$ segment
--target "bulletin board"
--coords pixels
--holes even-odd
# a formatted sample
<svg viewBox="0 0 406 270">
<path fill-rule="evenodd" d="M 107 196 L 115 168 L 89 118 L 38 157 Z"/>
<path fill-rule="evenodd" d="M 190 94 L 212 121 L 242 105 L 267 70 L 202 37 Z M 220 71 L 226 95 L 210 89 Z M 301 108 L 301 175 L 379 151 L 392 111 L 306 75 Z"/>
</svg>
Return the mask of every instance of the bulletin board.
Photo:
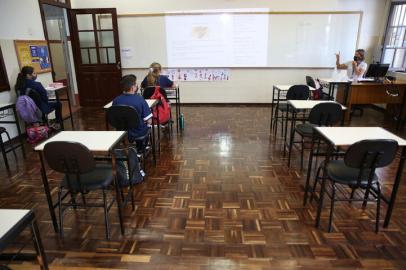
<svg viewBox="0 0 406 270">
<path fill-rule="evenodd" d="M 46 41 L 36 40 L 14 40 L 15 47 L 20 69 L 24 66 L 32 66 L 37 74 L 51 72 L 52 70 L 49 52 L 48 46 Z"/>
</svg>

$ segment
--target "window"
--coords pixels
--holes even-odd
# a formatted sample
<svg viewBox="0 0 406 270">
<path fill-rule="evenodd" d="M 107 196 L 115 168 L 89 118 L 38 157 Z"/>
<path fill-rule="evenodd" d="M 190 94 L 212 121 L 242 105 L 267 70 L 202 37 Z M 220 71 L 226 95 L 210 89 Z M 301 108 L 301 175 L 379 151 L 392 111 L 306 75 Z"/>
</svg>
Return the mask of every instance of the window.
<svg viewBox="0 0 406 270">
<path fill-rule="evenodd" d="M 390 64 L 390 70 L 405 70 L 406 68 L 406 27 L 406 2 L 404 1 L 402 2 L 396 2 L 392 3 L 391 7 L 386 31 L 382 57 L 380 62 Z"/>
<path fill-rule="evenodd" d="M 7 75 L 6 70 L 2 53 L 1 48 L 0 46 L 0 92 L 5 91 L 11 90 L 10 89 L 10 87 Z"/>
<path fill-rule="evenodd" d="M 40 0 L 39 2 L 42 4 L 47 4 L 61 7 L 66 8 L 71 8 L 70 0 Z"/>
</svg>

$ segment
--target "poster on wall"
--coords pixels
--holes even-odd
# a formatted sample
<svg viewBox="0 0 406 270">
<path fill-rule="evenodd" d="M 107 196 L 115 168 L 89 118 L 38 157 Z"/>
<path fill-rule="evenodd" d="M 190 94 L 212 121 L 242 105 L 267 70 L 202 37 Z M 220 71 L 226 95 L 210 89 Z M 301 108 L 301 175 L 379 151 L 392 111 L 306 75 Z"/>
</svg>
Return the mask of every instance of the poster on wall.
<svg viewBox="0 0 406 270">
<path fill-rule="evenodd" d="M 173 81 L 230 81 L 230 69 L 215 69 L 193 68 L 170 68 L 162 70 L 162 74 L 167 76 Z"/>
<path fill-rule="evenodd" d="M 47 43 L 46 41 L 36 40 L 15 40 L 14 42 L 20 68 L 24 66 L 32 66 L 36 73 L 44 73 L 52 71 Z"/>
</svg>

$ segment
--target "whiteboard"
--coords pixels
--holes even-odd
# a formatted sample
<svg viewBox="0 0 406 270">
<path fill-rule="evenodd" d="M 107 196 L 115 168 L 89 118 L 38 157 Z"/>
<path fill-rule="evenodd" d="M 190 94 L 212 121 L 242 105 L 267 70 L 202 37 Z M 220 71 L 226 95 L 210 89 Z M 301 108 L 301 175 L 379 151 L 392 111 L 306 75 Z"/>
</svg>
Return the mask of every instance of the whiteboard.
<svg viewBox="0 0 406 270">
<path fill-rule="evenodd" d="M 340 13 L 336 12 L 332 13 L 322 13 L 276 13 L 262 14 L 244 13 L 232 14 L 231 18 L 238 18 L 241 24 L 251 21 L 255 18 L 255 25 L 267 30 L 268 34 L 262 35 L 263 39 L 255 39 L 263 30 L 246 35 L 254 45 L 254 50 L 261 52 L 253 55 L 249 50 L 236 49 L 237 45 L 231 39 L 232 35 L 218 35 L 225 26 L 226 20 L 219 19 L 223 14 L 193 14 L 172 14 L 148 15 L 118 16 L 118 23 L 122 63 L 122 68 L 146 68 L 153 62 L 159 62 L 165 67 L 246 67 L 253 68 L 257 67 L 310 68 L 320 68 L 333 67 L 335 63 L 334 53 L 340 51 L 342 60 L 350 60 L 357 46 L 357 42 L 361 12 L 350 13 L 346 12 Z M 176 41 L 182 40 L 183 44 L 187 38 L 177 34 L 175 25 L 178 25 L 178 33 L 182 33 L 180 26 L 183 22 L 190 31 L 193 20 L 206 22 L 215 21 L 218 26 L 217 41 L 224 40 L 229 44 L 221 49 L 234 52 L 227 55 L 214 54 L 211 58 L 209 52 L 202 60 L 196 61 L 191 57 L 179 58 L 168 57 L 168 50 L 173 50 Z M 237 53 L 243 61 L 237 61 L 233 53 Z M 198 44 L 196 40 L 191 41 L 194 47 Z M 190 46 L 189 56 L 193 53 Z M 265 21 L 266 25 L 258 26 Z M 248 63 L 247 58 L 254 61 Z M 263 57 L 256 58 L 259 54 Z M 171 27 L 170 31 L 166 28 Z"/>
<path fill-rule="evenodd" d="M 268 40 L 268 20 L 269 16 L 266 14 L 249 14 L 245 15 L 225 14 L 211 14 L 206 15 L 166 16 L 166 38 L 167 46 L 168 66 L 181 67 L 235 67 L 258 66 L 263 67 L 267 65 Z"/>
<path fill-rule="evenodd" d="M 331 67 L 335 65 L 335 58 L 334 54 L 340 51 L 342 60 L 351 60 L 357 45 L 358 30 L 360 14 L 287 14 L 279 15 L 275 14 L 270 16 L 269 25 L 270 29 L 269 36 L 269 66 L 280 67 Z"/>
</svg>

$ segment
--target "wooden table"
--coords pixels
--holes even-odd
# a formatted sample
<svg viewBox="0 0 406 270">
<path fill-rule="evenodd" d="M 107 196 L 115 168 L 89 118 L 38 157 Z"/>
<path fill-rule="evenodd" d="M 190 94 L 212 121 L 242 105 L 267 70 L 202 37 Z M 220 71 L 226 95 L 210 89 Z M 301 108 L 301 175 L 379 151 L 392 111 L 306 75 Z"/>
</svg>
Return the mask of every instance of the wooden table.
<svg viewBox="0 0 406 270">
<path fill-rule="evenodd" d="M 22 137 L 20 125 L 19 120 L 16 109 L 16 105 L 13 103 L 3 103 L 5 104 L 0 104 L 0 124 L 15 124 L 17 130 L 19 142 L 20 143 L 14 146 L 13 146 L 9 149 L 2 149 L 2 152 L 5 165 L 8 172 L 10 168 L 6 154 L 6 153 L 11 151 L 15 149 L 16 148 L 21 147 L 24 159 L 25 157 L 25 153 L 23 137 Z M 13 116 L 15 120 L 1 120 L 7 117 L 10 117 Z M 11 109 L 12 113 L 9 112 Z"/>
<path fill-rule="evenodd" d="M 55 211 L 56 206 L 58 205 L 53 203 L 45 167 L 43 152 L 44 147 L 48 142 L 59 141 L 77 142 L 86 146 L 91 152 L 108 156 L 111 159 L 113 167 L 113 173 L 115 180 L 116 191 L 119 216 L 122 234 L 124 231 L 121 212 L 121 204 L 119 186 L 117 182 L 115 167 L 115 156 L 113 150 L 115 146 L 121 142 L 126 134 L 126 131 L 61 131 L 54 136 L 48 139 L 34 148 L 35 151 L 38 152 L 41 164 L 41 171 L 43 184 L 53 225 L 55 232 L 59 232 Z"/>
<path fill-rule="evenodd" d="M 160 146 L 160 134 L 159 115 L 159 110 L 157 110 L 157 124 L 158 122 L 157 129 L 157 138 L 155 138 L 155 130 L 153 124 L 152 127 L 152 148 L 153 160 L 156 165 L 156 144 L 158 144 L 158 152 L 159 154 L 161 149 Z M 146 99 L 146 101 L 150 109 L 153 109 L 158 104 L 159 100 L 155 99 Z M 112 106 L 113 101 L 112 101 L 107 104 L 102 107 L 105 111 Z M 106 116 L 106 121 L 105 119 L 106 125 L 106 130 L 109 130 L 109 125 L 107 119 L 107 113 Z"/>
<path fill-rule="evenodd" d="M 360 105 L 367 104 L 397 104 L 401 107 L 397 123 L 397 129 L 399 129 L 405 108 L 405 101 L 406 81 L 396 81 L 392 83 L 388 82 L 367 82 L 335 81 L 331 79 L 321 79 L 322 82 L 329 82 L 330 87 L 337 86 L 337 93 L 336 100 L 347 107 L 349 109 L 345 112 L 344 119 L 346 122 L 350 121 L 351 115 L 350 115 L 353 105 L 360 104 Z"/>
<path fill-rule="evenodd" d="M 37 259 L 39 263 L 41 269 L 48 269 L 48 265 L 46 255 L 42 243 L 36 221 L 34 213 L 32 210 L 20 209 L 0 209 L 0 250 L 2 250 L 8 246 L 8 244 L 13 242 L 18 236 L 26 227 L 30 227 L 32 235 L 32 238 L 37 255 Z"/>
<path fill-rule="evenodd" d="M 62 123 L 61 124 L 63 129 L 64 129 L 63 122 L 63 120 L 70 118 L 73 131 L 74 129 L 74 125 L 72 113 L 71 102 L 69 93 L 68 88 L 67 86 L 61 86 L 59 87 L 46 87 L 47 92 L 50 93 L 54 92 L 55 94 L 55 100 L 60 102 L 63 101 L 67 101 L 68 103 L 69 112 L 69 116 L 65 118 L 62 119 Z M 67 97 L 65 98 L 60 98 L 60 93 L 65 91 Z M 61 113 L 62 115 L 62 110 Z"/>
<path fill-rule="evenodd" d="M 329 144 L 329 152 L 331 153 L 333 148 L 340 147 L 349 146 L 359 141 L 364 140 L 384 139 L 388 139 L 397 141 L 402 150 L 391 195 L 389 199 L 382 195 L 382 200 L 388 204 L 388 208 L 386 214 L 384 222 L 384 227 L 388 226 L 390 221 L 397 194 L 406 157 L 406 140 L 380 127 L 316 127 L 314 132 Z M 306 188 L 308 188 L 310 177 L 314 152 L 312 148 L 310 153 L 308 167 L 308 171 L 306 183 Z M 319 225 L 323 199 L 321 195 L 316 218 L 316 226 Z M 330 154 L 327 154 L 325 162 L 328 162 Z M 322 184 L 322 189 L 325 189 L 325 180 Z M 323 192 L 319 193 L 323 195 Z"/>
</svg>

